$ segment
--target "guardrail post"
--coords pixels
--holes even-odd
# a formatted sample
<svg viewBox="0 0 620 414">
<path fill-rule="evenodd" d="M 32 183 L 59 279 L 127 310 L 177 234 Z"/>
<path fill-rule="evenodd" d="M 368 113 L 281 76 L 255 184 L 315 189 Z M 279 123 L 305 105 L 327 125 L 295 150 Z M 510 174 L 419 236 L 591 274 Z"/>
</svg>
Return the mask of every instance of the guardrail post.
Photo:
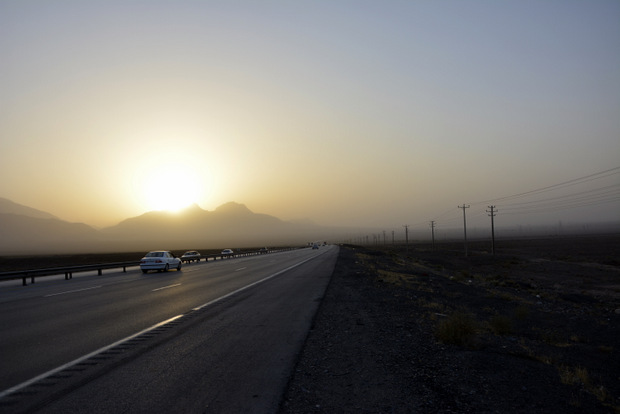
<svg viewBox="0 0 620 414">
<path fill-rule="evenodd" d="M 23 287 L 24 286 L 27 286 L 26 278 L 28 277 L 24 276 L 22 279 L 23 284 L 22 282 Z"/>
<path fill-rule="evenodd" d="M 98 275 L 102 275 L 102 269 L 100 269 L 102 268 L 98 269 Z"/>
<path fill-rule="evenodd" d="M 126 273 L 126 266 L 123 266 L 123 272 Z"/>
<path fill-rule="evenodd" d="M 34 284 L 35 283 L 35 279 L 33 274 L 31 277 L 31 284 Z"/>
</svg>

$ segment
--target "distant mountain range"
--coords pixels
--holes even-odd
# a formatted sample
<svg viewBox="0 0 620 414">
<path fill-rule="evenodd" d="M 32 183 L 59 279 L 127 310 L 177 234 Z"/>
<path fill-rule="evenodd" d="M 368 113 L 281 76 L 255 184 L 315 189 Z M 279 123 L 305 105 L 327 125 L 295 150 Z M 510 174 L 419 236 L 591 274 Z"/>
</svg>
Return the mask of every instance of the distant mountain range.
<svg viewBox="0 0 620 414">
<path fill-rule="evenodd" d="M 291 244 L 300 244 L 323 239 L 329 234 L 333 234 L 334 229 L 320 226 L 308 221 L 298 222 L 288 222 L 269 215 L 254 213 L 244 205 L 233 202 L 227 203 L 212 211 L 203 210 L 196 204 L 178 213 L 155 211 L 127 219 L 116 225 L 98 230 L 82 223 L 72 223 L 61 220 L 51 214 L 15 203 L 5 198 L 0 198 L 0 255 L 18 254 L 104 252 L 138 251 L 160 249 L 174 250 L 189 249 L 258 247 Z"/>
</svg>

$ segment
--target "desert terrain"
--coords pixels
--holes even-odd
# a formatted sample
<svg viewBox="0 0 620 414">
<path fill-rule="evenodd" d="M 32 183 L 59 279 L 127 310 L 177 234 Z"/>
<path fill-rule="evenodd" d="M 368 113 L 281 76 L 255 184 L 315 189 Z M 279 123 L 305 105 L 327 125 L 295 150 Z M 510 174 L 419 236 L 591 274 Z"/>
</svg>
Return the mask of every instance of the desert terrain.
<svg viewBox="0 0 620 414">
<path fill-rule="evenodd" d="M 337 266 L 281 406 L 282 413 L 620 413 L 620 235 L 601 236 L 563 237 L 496 241 L 496 256 L 491 255 L 491 242 L 469 242 L 467 258 L 462 243 L 429 245 L 425 244 L 360 246 L 342 246 Z"/>
<path fill-rule="evenodd" d="M 469 241 L 467 257 L 462 242 L 429 244 L 353 246 L 343 244 L 335 270 L 282 401 L 280 414 L 312 413 L 620 413 L 620 234 L 595 236 L 555 237 L 496 241 L 496 254 L 492 255 L 490 241 Z M 6 270 L 137 260 L 142 253 L 0 257 L 0 265 Z"/>
</svg>

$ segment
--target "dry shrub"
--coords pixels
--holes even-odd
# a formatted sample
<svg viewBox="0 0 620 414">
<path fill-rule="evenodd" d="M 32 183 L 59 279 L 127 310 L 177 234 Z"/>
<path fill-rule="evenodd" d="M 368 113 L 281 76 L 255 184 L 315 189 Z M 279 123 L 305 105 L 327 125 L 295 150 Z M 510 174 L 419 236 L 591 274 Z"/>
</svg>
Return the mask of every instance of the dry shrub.
<svg viewBox="0 0 620 414">
<path fill-rule="evenodd" d="M 445 305 L 439 302 L 435 302 L 427 301 L 429 300 L 423 298 L 419 298 L 416 302 L 419 306 L 437 311 L 437 312 L 444 313 L 446 309 Z"/>
<path fill-rule="evenodd" d="M 586 368 L 580 367 L 572 368 L 564 365 L 559 367 L 559 372 L 561 383 L 569 385 L 581 385 L 601 402 L 605 402 L 610 399 L 610 395 L 605 387 L 596 385 L 592 380 Z"/>
<path fill-rule="evenodd" d="M 411 275 L 401 273 L 382 269 L 377 269 L 377 272 L 380 277 L 380 280 L 389 283 L 399 286 L 404 286 L 408 284 Z"/>
<path fill-rule="evenodd" d="M 559 369 L 560 379 L 563 384 L 571 385 L 576 384 L 585 384 L 589 383 L 589 375 L 587 369 L 580 367 L 573 368 L 566 366 L 561 366 Z"/>
<path fill-rule="evenodd" d="M 489 324 L 493 332 L 498 335 L 506 335 L 512 333 L 512 324 L 511 320 L 507 317 L 502 315 L 498 315 L 496 314 L 490 319 Z"/>
<path fill-rule="evenodd" d="M 531 312 L 529 308 L 530 307 L 528 307 L 524 305 L 521 305 L 516 307 L 514 311 L 514 315 L 516 319 L 521 321 L 525 320 L 529 318 Z"/>
<path fill-rule="evenodd" d="M 446 319 L 440 322 L 436 330 L 436 337 L 439 341 L 447 344 L 462 345 L 466 345 L 471 344 L 477 330 L 477 323 L 471 314 L 463 312 L 454 312 Z"/>
</svg>

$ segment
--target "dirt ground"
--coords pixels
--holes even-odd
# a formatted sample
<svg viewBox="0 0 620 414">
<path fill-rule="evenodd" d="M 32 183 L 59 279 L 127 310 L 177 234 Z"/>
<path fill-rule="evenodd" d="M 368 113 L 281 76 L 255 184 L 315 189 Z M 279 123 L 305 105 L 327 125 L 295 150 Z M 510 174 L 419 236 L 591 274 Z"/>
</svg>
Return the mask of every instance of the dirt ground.
<svg viewBox="0 0 620 414">
<path fill-rule="evenodd" d="M 281 414 L 312 413 L 620 413 L 620 235 L 608 235 L 507 241 L 497 240 L 495 257 L 490 252 L 490 243 L 469 243 L 467 258 L 462 244 L 417 245 L 401 246 L 342 246 L 335 271 L 301 355 L 281 406 Z"/>
</svg>

